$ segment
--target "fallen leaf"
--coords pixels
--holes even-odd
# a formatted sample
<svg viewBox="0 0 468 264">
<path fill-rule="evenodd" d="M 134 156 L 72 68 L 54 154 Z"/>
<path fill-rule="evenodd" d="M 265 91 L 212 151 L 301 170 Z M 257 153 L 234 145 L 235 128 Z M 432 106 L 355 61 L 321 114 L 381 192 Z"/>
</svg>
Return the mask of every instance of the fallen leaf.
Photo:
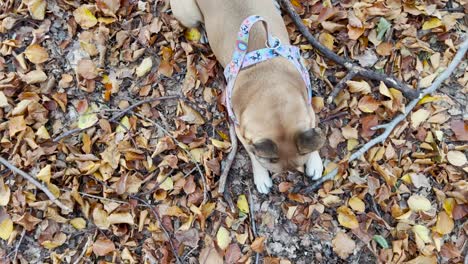
<svg viewBox="0 0 468 264">
<path fill-rule="evenodd" d="M 463 152 L 459 151 L 449 151 L 447 154 L 447 159 L 450 163 L 451 164 L 455 166 L 460 167 L 466 164 L 467 162 L 467 157 Z"/>
<path fill-rule="evenodd" d="M 94 223 L 98 228 L 103 229 L 108 229 L 110 226 L 109 216 L 107 212 L 101 208 L 99 207 L 98 207 L 94 209 L 92 214 L 94 222 Z"/>
<path fill-rule="evenodd" d="M 330 50 L 333 50 L 334 45 L 334 41 L 335 39 L 331 34 L 324 32 L 322 32 L 319 37 L 319 39 L 320 43 L 324 45 L 324 46 Z"/>
<path fill-rule="evenodd" d="M 114 243 L 110 240 L 106 238 L 100 237 L 93 243 L 92 252 L 97 256 L 105 256 L 111 253 L 116 250 Z"/>
<path fill-rule="evenodd" d="M 435 17 L 431 17 L 430 19 L 423 23 L 422 29 L 424 30 L 428 30 L 431 29 L 436 28 L 442 25 L 442 21 L 439 18 Z"/>
<path fill-rule="evenodd" d="M 263 252 L 265 248 L 265 244 L 264 244 L 266 237 L 256 237 L 254 241 L 252 242 L 251 247 L 254 252 L 261 253 Z"/>
<path fill-rule="evenodd" d="M 381 247 L 385 249 L 388 248 L 389 248 L 388 242 L 387 241 L 383 236 L 379 235 L 374 235 L 372 239 L 378 243 Z"/>
<path fill-rule="evenodd" d="M 349 199 L 348 204 L 353 210 L 358 212 L 363 213 L 365 210 L 365 205 L 363 201 L 359 198 L 357 196 L 353 196 L 353 197 Z"/>
<path fill-rule="evenodd" d="M 363 81 L 347 81 L 346 84 L 348 85 L 350 93 L 357 93 L 368 94 L 371 92 L 371 88 L 369 84 L 365 81 L 361 80 Z"/>
<path fill-rule="evenodd" d="M 4 240 L 8 240 L 13 231 L 13 221 L 8 217 L 6 218 L 4 218 L 0 223 L 0 238 Z"/>
<path fill-rule="evenodd" d="M 225 262 L 223 263 L 230 264 L 235 264 L 242 256 L 241 250 L 240 249 L 237 243 L 232 243 L 228 248 L 225 255 Z"/>
<path fill-rule="evenodd" d="M 0 206 L 7 206 L 10 200 L 10 196 L 11 192 L 9 186 L 4 183 L 4 179 L 2 178 L 0 178 Z"/>
<path fill-rule="evenodd" d="M 211 242 L 210 245 L 207 246 L 201 250 L 200 254 L 198 259 L 200 264 L 215 264 L 220 263 L 220 264 L 224 262 L 223 260 L 223 256 L 219 254 L 215 247 Z"/>
<path fill-rule="evenodd" d="M 359 223 L 354 213 L 346 206 L 342 206 L 337 209 L 338 217 L 338 221 L 341 225 L 350 229 L 354 229 L 359 227 Z"/>
<path fill-rule="evenodd" d="M 430 113 L 428 110 L 424 109 L 420 109 L 411 114 L 411 127 L 414 129 L 418 128 L 420 125 L 422 123 L 428 119 L 430 115 Z"/>
<path fill-rule="evenodd" d="M 358 107 L 362 112 L 367 113 L 373 113 L 378 109 L 381 104 L 380 102 L 376 100 L 371 96 L 366 95 L 361 98 L 358 103 Z"/>
<path fill-rule="evenodd" d="M 343 259 L 347 259 L 349 257 L 348 256 L 352 254 L 356 246 L 355 242 L 345 233 L 343 232 L 338 232 L 334 239 L 332 240 L 333 250 L 339 257 Z"/>
<path fill-rule="evenodd" d="M 468 122 L 467 122 L 463 120 L 452 120 L 450 124 L 451 129 L 454 133 L 457 140 L 464 141 L 468 141 Z"/>
<path fill-rule="evenodd" d="M 47 50 L 43 47 L 38 44 L 33 44 L 29 46 L 28 46 L 24 52 L 25 55 L 28 60 L 35 64 L 40 64 L 46 62 L 49 58 L 49 56 Z"/>
<path fill-rule="evenodd" d="M 249 205 L 247 201 L 247 199 L 245 195 L 240 195 L 238 198 L 237 202 L 237 206 L 241 215 L 248 215 L 249 213 Z"/>
<path fill-rule="evenodd" d="M 111 224 L 127 224 L 132 225 L 134 224 L 134 220 L 132 215 L 128 212 L 120 212 L 118 213 L 112 213 L 108 218 L 108 222 Z"/>
<path fill-rule="evenodd" d="M 70 223 L 75 229 L 80 230 L 85 228 L 86 226 L 86 220 L 80 217 L 81 218 L 75 218 L 71 220 L 70 219 Z"/>
<path fill-rule="evenodd" d="M 445 211 L 443 211 L 438 214 L 437 219 L 436 225 L 433 227 L 433 231 L 438 233 L 442 235 L 450 234 L 453 231 L 454 227 L 454 223 L 453 219 L 450 218 Z"/>
<path fill-rule="evenodd" d="M 0 91 L 0 108 L 8 107 L 9 105 L 8 101 L 3 91 Z"/>
<path fill-rule="evenodd" d="M 120 6 L 120 0 L 96 0 L 96 5 L 97 7 L 104 15 L 111 16 L 115 17 L 118 10 L 119 10 Z"/>
<path fill-rule="evenodd" d="M 231 242 L 231 239 L 230 234 L 228 230 L 222 226 L 218 229 L 218 231 L 216 236 L 217 244 L 222 250 L 224 250 L 228 247 Z"/>
<path fill-rule="evenodd" d="M 431 203 L 427 198 L 419 195 L 413 195 L 408 199 L 407 203 L 411 210 L 415 212 L 426 211 L 430 210 L 432 208 Z"/>
<path fill-rule="evenodd" d="M 150 57 L 146 57 L 148 58 L 143 59 L 140 65 L 136 68 L 135 72 L 138 77 L 141 77 L 145 75 L 149 72 L 150 72 L 153 65 L 152 59 Z"/>
<path fill-rule="evenodd" d="M 205 123 L 205 121 L 202 115 L 194 109 L 185 103 L 183 102 L 181 102 L 179 103 L 180 109 L 183 114 L 181 117 L 180 115 L 180 119 L 191 124 L 194 124 L 201 125 Z"/>
<path fill-rule="evenodd" d="M 199 42 L 200 38 L 201 40 L 201 35 L 200 31 L 196 28 L 189 28 L 185 31 L 184 35 L 187 40 L 194 42 Z"/>
<path fill-rule="evenodd" d="M 93 12 L 90 9 L 93 7 L 90 5 L 83 5 L 79 7 L 73 12 L 73 15 L 76 22 L 83 28 L 87 29 L 92 27 L 96 25 L 98 21 Z"/>
<path fill-rule="evenodd" d="M 36 176 L 38 179 L 47 184 L 50 183 L 51 175 L 51 165 L 47 165 L 43 168 L 42 168 Z"/>
<path fill-rule="evenodd" d="M 48 3 L 44 0 L 29 0 L 28 2 L 27 0 L 28 10 L 32 18 L 36 20 L 44 20 L 47 4 Z"/>
<path fill-rule="evenodd" d="M 93 61 L 88 59 L 83 59 L 79 61 L 78 60 L 77 70 L 78 74 L 82 77 L 89 80 L 95 79 L 98 75 L 98 72 L 96 67 Z"/>
</svg>

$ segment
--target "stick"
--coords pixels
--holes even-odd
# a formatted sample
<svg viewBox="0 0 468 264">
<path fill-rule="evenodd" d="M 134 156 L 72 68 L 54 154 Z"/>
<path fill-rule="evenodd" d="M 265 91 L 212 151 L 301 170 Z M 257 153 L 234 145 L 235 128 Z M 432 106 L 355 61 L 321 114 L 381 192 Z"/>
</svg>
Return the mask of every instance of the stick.
<svg viewBox="0 0 468 264">
<path fill-rule="evenodd" d="M 362 67 L 338 55 L 324 46 L 312 35 L 307 27 L 303 23 L 301 18 L 295 11 L 293 6 L 290 2 L 290 0 L 280 0 L 282 5 L 292 20 L 299 30 L 312 46 L 321 53 L 327 58 L 344 67 L 351 72 L 355 72 L 355 76 L 360 76 L 369 79 L 384 82 L 388 86 L 393 87 L 401 91 L 407 97 L 411 99 L 418 97 L 419 91 L 412 89 L 405 84 L 399 80 L 393 77 L 384 74 L 378 73 L 368 69 Z M 338 93 L 339 91 L 335 92 Z"/>
<path fill-rule="evenodd" d="M 357 74 L 356 72 L 352 71 L 351 71 L 342 79 L 341 79 L 330 94 L 327 100 L 327 103 L 330 104 L 334 101 L 333 100 L 338 94 L 345 86 L 347 81 L 352 80 Z"/>
<path fill-rule="evenodd" d="M 117 122 L 117 120 L 129 112 L 138 107 L 144 104 L 162 100 L 165 100 L 180 99 L 180 96 L 176 95 L 171 95 L 173 96 L 167 96 L 151 98 L 140 101 L 130 106 L 116 114 L 109 119 L 110 122 Z M 69 131 L 65 132 L 62 134 L 53 139 L 53 142 L 58 142 L 63 139 L 72 135 L 86 130 L 96 126 L 99 122 L 95 122 L 95 123 L 88 127 L 84 128 L 76 128 Z"/>
<path fill-rule="evenodd" d="M 359 158 L 372 147 L 380 143 L 384 143 L 385 141 L 393 130 L 401 121 L 405 119 L 423 97 L 436 91 L 445 80 L 449 78 L 458 65 L 464 57 L 468 49 L 468 34 L 465 34 L 464 40 L 452 61 L 449 65 L 435 80 L 429 87 L 421 91 L 419 97 L 412 100 L 405 108 L 405 112 L 397 116 L 390 122 L 386 124 L 375 126 L 373 130 L 384 129 L 384 132 L 364 145 L 358 150 L 352 154 L 348 160 L 348 163 Z M 336 169 L 321 178 L 312 185 L 304 189 L 304 193 L 311 193 L 317 190 L 325 181 L 332 180 L 338 172 L 338 169 Z"/>
<path fill-rule="evenodd" d="M 17 256 L 19 248 L 22 242 L 26 232 L 26 229 L 23 229 L 21 235 L 21 236 L 16 246 L 15 247 L 14 255 L 12 263 L 16 263 Z"/>
<path fill-rule="evenodd" d="M 80 262 L 83 258 L 86 253 L 88 246 L 91 240 L 91 239 L 88 235 L 86 243 L 84 246 L 82 251 L 78 257 L 74 262 L 73 264 L 79 264 Z"/>
<path fill-rule="evenodd" d="M 251 190 L 250 185 L 249 183 L 248 185 L 247 183 L 249 196 L 248 197 L 249 207 L 251 222 L 252 234 L 253 232 L 254 237 L 256 237 L 258 236 L 255 219 L 254 207 Z M 255 264 L 258 264 L 259 262 L 260 257 L 260 253 L 256 253 L 255 258 Z"/>
<path fill-rule="evenodd" d="M 14 173 L 18 174 L 31 183 L 36 187 L 46 194 L 46 196 L 66 213 L 68 214 L 69 213 L 73 211 L 65 205 L 56 198 L 48 188 L 39 182 L 32 176 L 16 167 L 5 159 L 1 157 L 0 158 L 0 163 L 10 170 Z"/>
<path fill-rule="evenodd" d="M 237 153 L 238 143 L 234 125 L 232 121 L 230 123 L 229 129 L 229 133 L 231 141 L 231 149 L 228 155 L 228 157 L 226 161 L 225 166 L 220 177 L 219 184 L 219 193 L 224 193 L 226 184 L 230 169 Z"/>
<path fill-rule="evenodd" d="M 137 200 L 141 202 L 147 206 L 153 213 L 156 219 L 159 223 L 161 227 L 161 228 L 168 239 L 172 252 L 176 259 L 176 261 L 178 264 L 182 264 L 183 263 L 178 254 L 172 241 L 172 237 L 169 232 L 164 226 L 161 218 L 159 214 L 155 208 L 147 202 L 137 196 L 131 196 L 132 198 Z"/>
</svg>

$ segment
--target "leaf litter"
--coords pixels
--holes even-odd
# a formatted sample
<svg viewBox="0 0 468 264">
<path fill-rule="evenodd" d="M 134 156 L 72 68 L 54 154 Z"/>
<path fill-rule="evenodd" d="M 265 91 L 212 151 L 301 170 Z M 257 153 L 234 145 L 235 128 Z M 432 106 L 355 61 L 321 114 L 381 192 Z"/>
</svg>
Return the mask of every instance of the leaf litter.
<svg viewBox="0 0 468 264">
<path fill-rule="evenodd" d="M 237 154 L 228 189 L 237 202 L 233 213 L 216 189 L 223 162 L 231 146 L 225 114 L 220 102 L 222 94 L 222 72 L 207 44 L 200 44 L 200 29 L 184 29 L 167 11 L 167 1 L 125 1 L 101 0 L 88 4 L 59 1 L 7 1 L 0 9 L 0 154 L 16 166 L 39 179 L 63 204 L 74 209 L 72 213 L 63 212 L 26 180 L 0 166 L 0 263 L 18 260 L 28 263 L 90 260 L 135 263 L 174 263 L 178 258 L 193 263 L 251 263 L 257 253 L 262 254 L 264 263 L 336 263 L 358 261 L 396 263 L 460 263 L 466 254 L 468 146 L 467 91 L 468 73 L 462 65 L 451 81 L 432 97 L 423 98 L 415 111 L 395 129 L 385 144 L 374 147 L 359 161 L 342 170 L 334 181 L 326 182 L 318 192 L 310 196 L 296 192 L 294 187 L 310 183 L 308 179 L 292 174 L 275 175 L 274 180 L 278 187 L 268 197 L 254 193 L 253 204 L 250 208 L 244 181 L 251 181 L 250 165 L 244 150 Z M 292 1 L 310 29 L 325 46 L 377 71 L 390 73 L 415 86 L 426 87 L 451 60 L 466 26 L 463 1 L 440 1 L 432 3 L 387 1 L 365 2 L 308 1 Z M 307 64 L 316 77 L 313 106 L 321 120 L 345 112 L 345 118 L 331 118 L 325 125 L 328 141 L 320 153 L 333 169 L 353 149 L 367 142 L 375 132 L 370 128 L 388 121 L 399 112 L 407 101 L 397 89 L 358 78 L 347 82 L 348 88 L 340 92 L 331 105 L 324 105 L 324 99 L 332 89 L 329 85 L 345 75 L 314 51 L 285 16 L 292 42 L 301 48 Z M 114 115 L 141 100 L 179 94 L 183 100 L 148 101 L 114 119 Z M 210 192 L 209 200 L 204 201 L 204 187 Z M 258 236 L 251 231 L 251 223 L 256 223 Z M 71 131 L 58 141 L 54 139 Z"/>
</svg>

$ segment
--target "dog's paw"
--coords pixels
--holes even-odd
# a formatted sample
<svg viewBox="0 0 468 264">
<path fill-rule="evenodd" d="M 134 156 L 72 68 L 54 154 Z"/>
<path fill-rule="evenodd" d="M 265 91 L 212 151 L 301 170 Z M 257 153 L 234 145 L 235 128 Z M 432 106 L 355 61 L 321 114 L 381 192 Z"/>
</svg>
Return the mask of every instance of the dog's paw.
<svg viewBox="0 0 468 264">
<path fill-rule="evenodd" d="M 260 168 L 255 168 L 253 172 L 254 176 L 254 182 L 259 193 L 268 194 L 273 184 L 268 171 L 262 167 Z"/>
<path fill-rule="evenodd" d="M 314 180 L 316 180 L 322 177 L 323 169 L 323 164 L 319 154 L 318 151 L 316 151 L 311 153 L 308 160 L 306 164 L 306 175 L 310 177 Z"/>
</svg>

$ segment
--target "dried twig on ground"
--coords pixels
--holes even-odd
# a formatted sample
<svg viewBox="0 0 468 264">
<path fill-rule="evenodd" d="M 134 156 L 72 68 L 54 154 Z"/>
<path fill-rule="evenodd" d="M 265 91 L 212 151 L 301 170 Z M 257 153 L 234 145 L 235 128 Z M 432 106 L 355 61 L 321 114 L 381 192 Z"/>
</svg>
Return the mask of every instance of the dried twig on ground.
<svg viewBox="0 0 468 264">
<path fill-rule="evenodd" d="M 109 119 L 110 122 L 118 122 L 118 119 L 122 117 L 136 108 L 142 105 L 147 103 L 151 103 L 156 101 L 167 100 L 180 99 L 180 96 L 176 95 L 171 95 L 173 96 L 167 96 L 151 98 L 146 99 L 138 102 L 120 111 Z M 58 142 L 63 139 L 91 128 L 96 126 L 99 123 L 97 122 L 92 125 L 86 128 L 76 128 L 65 132 L 53 139 L 53 142 Z"/>
<path fill-rule="evenodd" d="M 250 219 L 253 236 L 256 237 L 258 236 L 255 219 L 254 205 L 252 197 L 251 189 L 250 184 L 247 184 L 248 188 L 248 201 L 249 205 Z M 255 258 L 255 264 L 258 264 L 260 259 L 260 253 L 256 253 Z"/>
<path fill-rule="evenodd" d="M 176 259 L 176 263 L 180 264 L 184 263 L 183 262 L 178 254 L 176 249 L 172 240 L 172 237 L 168 230 L 165 228 L 161 218 L 155 207 L 151 205 L 146 201 L 142 199 L 137 196 L 132 196 L 130 197 L 139 201 L 148 207 L 152 212 L 159 224 L 164 233 L 168 240 L 173 254 Z"/>
<path fill-rule="evenodd" d="M 12 263 L 16 263 L 17 256 L 19 249 L 20 246 L 22 242 L 26 232 L 26 229 L 23 229 L 21 234 L 20 238 L 15 247 L 13 261 L 12 259 Z"/>
<path fill-rule="evenodd" d="M 456 54 L 448 66 L 434 81 L 431 86 L 421 91 L 420 96 L 414 99 L 408 104 L 406 105 L 404 113 L 397 116 L 389 123 L 377 126 L 373 128 L 375 130 L 380 129 L 384 129 L 383 133 L 377 137 L 368 142 L 350 156 L 348 162 L 354 161 L 363 155 L 372 147 L 380 143 L 384 143 L 385 141 L 396 126 L 408 116 L 419 102 L 421 98 L 435 92 L 445 80 L 449 78 L 458 65 L 463 59 L 468 49 L 468 34 L 465 34 L 464 40 Z M 332 180 L 338 172 L 338 169 L 335 169 L 321 178 L 312 185 L 303 190 L 304 193 L 311 193 L 317 190 L 325 181 Z"/>
<path fill-rule="evenodd" d="M 393 87 L 399 90 L 408 98 L 412 99 L 418 97 L 419 93 L 418 91 L 409 87 L 404 83 L 396 78 L 367 69 L 360 66 L 336 54 L 321 44 L 310 32 L 308 28 L 304 25 L 300 16 L 295 11 L 293 6 L 289 0 L 280 0 L 281 4 L 288 14 L 298 29 L 313 47 L 327 58 L 344 67 L 349 71 L 348 75 L 344 77 L 344 81 L 351 80 L 353 77 L 358 76 L 372 80 L 380 81 L 384 82 L 388 86 Z M 344 82 L 340 82 L 339 87 L 341 89 L 345 86 Z M 333 91 L 332 95 L 340 93 L 338 89 L 337 91 Z"/>
<path fill-rule="evenodd" d="M 237 153 L 238 143 L 237 137 L 235 131 L 234 123 L 231 121 L 229 125 L 229 132 L 231 143 L 231 149 L 225 162 L 225 165 L 221 174 L 219 182 L 219 191 L 220 193 L 224 193 L 227 180 L 229 172 L 234 160 Z"/>
<path fill-rule="evenodd" d="M 89 245 L 91 241 L 92 240 L 90 236 L 89 237 L 88 235 L 87 240 L 80 254 L 77 258 L 73 263 L 74 264 L 79 264 L 84 257 L 88 248 Z M 84 263 L 86 263 L 85 261 Z"/>
<path fill-rule="evenodd" d="M 69 213 L 73 210 L 69 208 L 57 199 L 49 189 L 38 181 L 34 177 L 23 171 L 18 168 L 5 159 L 1 157 L 0 158 L 0 163 L 10 170 L 14 173 L 18 174 L 28 181 L 47 195 L 48 198 L 59 207 L 66 213 Z"/>
</svg>

